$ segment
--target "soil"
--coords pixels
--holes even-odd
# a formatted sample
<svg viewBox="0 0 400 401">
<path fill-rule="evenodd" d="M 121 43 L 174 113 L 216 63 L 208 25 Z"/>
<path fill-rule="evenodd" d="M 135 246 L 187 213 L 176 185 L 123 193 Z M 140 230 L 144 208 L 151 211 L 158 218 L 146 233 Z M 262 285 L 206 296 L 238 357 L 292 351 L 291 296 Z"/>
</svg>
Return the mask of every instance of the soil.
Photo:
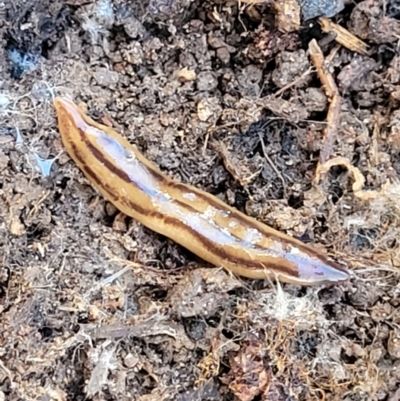
<svg viewBox="0 0 400 401">
<path fill-rule="evenodd" d="M 302 22 L 298 29 L 287 32 L 278 31 L 274 1 L 254 4 L 225 0 L 59 0 L 14 0 L 0 3 L 0 274 L 0 400 L 99 400 L 178 401 L 377 400 L 400 400 L 400 111 L 399 0 L 349 1 L 333 20 L 368 44 L 368 54 L 361 55 L 340 46 L 321 30 L 317 19 Z M 55 95 L 70 97 L 100 123 L 111 125 L 171 177 L 210 192 L 240 210 L 281 231 L 307 242 L 347 265 L 352 273 L 350 282 L 335 286 L 302 287 L 238 278 L 221 269 L 210 266 L 180 246 L 123 215 L 97 193 L 62 148 L 52 100 Z M 328 158 L 341 157 L 348 162 L 333 167 L 315 182 L 316 172 L 324 138 L 329 100 L 308 54 L 310 40 L 317 39 L 339 90 L 341 101 L 336 137 Z M 362 189 L 352 185 L 361 176 Z"/>
</svg>

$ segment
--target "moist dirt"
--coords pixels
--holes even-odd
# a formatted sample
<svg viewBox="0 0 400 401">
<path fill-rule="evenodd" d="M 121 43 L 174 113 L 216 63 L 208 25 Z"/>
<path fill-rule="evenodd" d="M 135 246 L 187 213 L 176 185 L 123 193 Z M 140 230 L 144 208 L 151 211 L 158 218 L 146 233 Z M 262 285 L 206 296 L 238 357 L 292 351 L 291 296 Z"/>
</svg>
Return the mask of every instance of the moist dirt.
<svg viewBox="0 0 400 401">
<path fill-rule="evenodd" d="M 281 33 L 277 28 L 275 2 L 171 0 L 132 1 L 124 0 L 12 0 L 0 4 L 0 401 L 94 400 L 183 401 L 377 400 L 396 401 L 400 399 L 400 109 L 400 2 L 372 0 L 346 2 L 342 11 L 333 20 L 368 44 L 368 54 L 360 55 L 339 45 L 322 30 L 317 19 L 303 22 L 297 30 Z M 172 178 L 201 188 L 240 210 L 281 231 L 307 242 L 347 264 L 353 275 L 347 284 L 328 287 L 302 287 L 238 278 L 209 265 L 175 243 L 123 215 L 94 190 L 63 149 L 52 100 L 59 95 L 73 99 L 94 119 L 115 128 Z M 317 39 L 342 99 L 336 133 L 328 159 L 343 158 L 315 181 L 330 102 L 307 50 L 311 39 Z M 354 187 L 362 176 L 362 189 Z"/>
</svg>

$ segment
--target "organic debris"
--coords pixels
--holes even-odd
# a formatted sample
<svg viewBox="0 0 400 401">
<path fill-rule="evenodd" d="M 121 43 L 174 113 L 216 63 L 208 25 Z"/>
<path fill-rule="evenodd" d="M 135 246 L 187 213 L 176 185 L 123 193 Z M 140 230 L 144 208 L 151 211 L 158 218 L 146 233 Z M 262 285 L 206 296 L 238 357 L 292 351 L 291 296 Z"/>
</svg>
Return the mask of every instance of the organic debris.
<svg viewBox="0 0 400 401">
<path fill-rule="evenodd" d="M 397 48 L 400 31 L 398 1 L 364 0 L 355 2 L 325 1 L 304 1 L 128 0 L 0 1 L 0 34 L 3 39 L 0 61 L 0 289 L 0 401 L 39 400 L 109 401 L 278 400 L 396 400 L 399 394 L 400 260 L 400 59 Z M 206 191 L 273 228 L 304 241 L 351 269 L 350 282 L 337 286 L 304 287 L 236 277 L 221 266 L 211 266 L 167 238 L 157 234 L 123 214 L 96 192 L 66 153 L 58 131 L 53 104 L 55 95 L 71 98 L 94 119 L 117 130 L 168 176 Z M 310 22 L 304 18 L 321 13 L 326 15 Z"/>
<path fill-rule="evenodd" d="M 320 17 L 319 20 L 323 32 L 327 33 L 331 33 L 335 35 L 335 40 L 340 44 L 350 50 L 364 55 L 368 55 L 368 47 L 366 43 L 359 39 L 354 35 L 346 29 L 324 17 Z"/>
<path fill-rule="evenodd" d="M 313 39 L 309 45 L 310 56 L 313 62 L 330 103 L 327 116 L 326 125 L 324 132 L 323 144 L 320 152 L 319 163 L 324 164 L 330 158 L 337 135 L 339 117 L 341 106 L 341 98 L 333 77 L 325 63 L 323 54 L 316 41 Z"/>
</svg>

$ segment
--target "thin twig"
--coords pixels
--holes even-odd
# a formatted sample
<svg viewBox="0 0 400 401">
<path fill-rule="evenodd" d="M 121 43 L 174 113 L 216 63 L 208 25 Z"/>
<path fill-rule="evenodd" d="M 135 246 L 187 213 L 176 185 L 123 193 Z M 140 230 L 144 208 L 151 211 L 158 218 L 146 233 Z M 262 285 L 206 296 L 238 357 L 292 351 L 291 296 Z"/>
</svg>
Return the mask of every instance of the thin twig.
<svg viewBox="0 0 400 401">
<path fill-rule="evenodd" d="M 277 97 L 287 90 L 300 82 L 313 72 L 313 68 L 311 67 L 306 71 L 299 77 L 295 80 L 289 83 L 277 91 L 274 95 L 276 97 Z"/>
<path fill-rule="evenodd" d="M 326 68 L 324 56 L 320 48 L 315 39 L 313 39 L 309 44 L 309 49 L 310 57 L 317 71 L 320 80 L 323 86 L 330 103 L 327 115 L 327 125 L 324 130 L 324 137 L 322 147 L 320 153 L 319 164 L 316 171 L 318 171 L 324 163 L 328 161 L 332 152 L 333 146 L 337 136 L 337 131 L 339 120 L 341 104 L 341 100 L 339 92 L 332 75 Z"/>
<path fill-rule="evenodd" d="M 273 162 L 268 155 L 263 139 L 260 133 L 258 133 L 260 140 L 264 156 L 267 161 L 280 179 L 282 183 L 283 187 L 283 188 L 285 199 L 287 194 L 286 183 L 283 177 Z"/>
<path fill-rule="evenodd" d="M 335 41 L 350 50 L 364 55 L 368 55 L 368 45 L 360 39 L 343 27 L 335 23 L 324 17 L 320 17 L 319 22 L 321 26 L 322 31 L 326 33 L 331 33 L 335 34 Z"/>
</svg>

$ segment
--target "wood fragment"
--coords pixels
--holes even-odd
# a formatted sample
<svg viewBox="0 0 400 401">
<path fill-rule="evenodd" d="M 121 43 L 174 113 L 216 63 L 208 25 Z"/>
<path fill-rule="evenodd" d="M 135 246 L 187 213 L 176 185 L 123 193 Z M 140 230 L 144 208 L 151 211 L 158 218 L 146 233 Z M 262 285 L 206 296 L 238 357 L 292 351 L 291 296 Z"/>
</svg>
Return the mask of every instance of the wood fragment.
<svg viewBox="0 0 400 401">
<path fill-rule="evenodd" d="M 320 17 L 319 22 L 321 26 L 322 31 L 326 33 L 331 33 L 335 35 L 335 41 L 344 47 L 350 50 L 364 55 L 368 55 L 368 45 L 347 30 L 341 26 L 335 23 L 324 17 Z"/>
<path fill-rule="evenodd" d="M 270 158 L 267 151 L 261 134 L 259 132 L 259 136 L 263 152 L 265 158 L 277 175 L 281 181 L 282 183 L 284 195 L 285 198 L 287 198 L 287 191 L 286 184 L 285 180 L 282 175 L 273 162 Z"/>
<path fill-rule="evenodd" d="M 300 6 L 297 0 L 275 0 L 274 6 L 276 13 L 276 23 L 277 29 L 281 32 L 290 32 L 297 31 L 300 27 Z"/>
<path fill-rule="evenodd" d="M 309 49 L 310 57 L 317 71 L 320 80 L 324 88 L 326 94 L 330 102 L 330 104 L 327 115 L 327 124 L 324 130 L 324 137 L 319 159 L 319 165 L 324 164 L 330 157 L 337 135 L 341 103 L 341 98 L 333 77 L 325 64 L 324 56 L 320 48 L 315 39 L 313 39 L 309 44 Z"/>
<path fill-rule="evenodd" d="M 277 97 L 287 90 L 301 82 L 303 80 L 314 71 L 313 70 L 311 67 L 306 71 L 299 77 L 298 77 L 293 81 L 287 84 L 278 90 L 274 95 L 276 97 Z"/>
</svg>

